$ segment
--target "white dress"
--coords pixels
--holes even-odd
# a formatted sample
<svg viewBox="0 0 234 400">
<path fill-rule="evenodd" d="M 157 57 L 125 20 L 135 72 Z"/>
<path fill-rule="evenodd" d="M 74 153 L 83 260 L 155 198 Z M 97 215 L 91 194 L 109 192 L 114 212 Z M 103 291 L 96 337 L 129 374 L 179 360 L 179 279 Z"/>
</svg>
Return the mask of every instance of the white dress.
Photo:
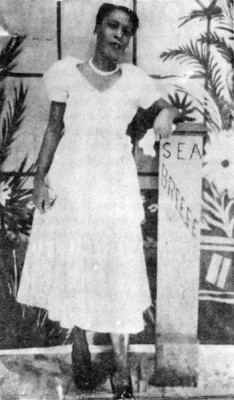
<svg viewBox="0 0 234 400">
<path fill-rule="evenodd" d="M 135 66 L 121 63 L 122 76 L 112 87 L 102 93 L 96 90 L 77 69 L 78 58 L 68 57 L 61 61 L 56 61 L 44 76 L 50 99 L 59 102 L 66 102 L 66 109 L 64 118 L 65 132 L 60 142 L 48 175 L 50 187 L 56 195 L 56 200 L 51 210 L 42 215 L 36 210 L 17 299 L 21 303 L 46 309 L 51 320 L 59 321 L 62 327 L 71 328 L 75 325 L 81 328 L 98 332 L 135 333 L 144 330 L 143 312 L 151 303 L 149 287 L 144 257 L 140 223 L 144 217 L 143 207 L 140 194 L 136 166 L 132 154 L 132 145 L 125 131 L 139 107 L 148 108 L 159 96 L 153 80 Z"/>
</svg>

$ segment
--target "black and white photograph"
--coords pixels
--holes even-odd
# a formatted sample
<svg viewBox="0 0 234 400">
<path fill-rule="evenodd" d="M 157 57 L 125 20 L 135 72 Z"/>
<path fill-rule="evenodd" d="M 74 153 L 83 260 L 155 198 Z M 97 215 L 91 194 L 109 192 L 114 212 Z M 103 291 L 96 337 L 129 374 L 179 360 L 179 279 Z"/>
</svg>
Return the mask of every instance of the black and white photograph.
<svg viewBox="0 0 234 400">
<path fill-rule="evenodd" d="M 234 400 L 234 1 L 229 0 L 0 0 L 0 400 L 146 399 L 151 400 Z"/>
</svg>

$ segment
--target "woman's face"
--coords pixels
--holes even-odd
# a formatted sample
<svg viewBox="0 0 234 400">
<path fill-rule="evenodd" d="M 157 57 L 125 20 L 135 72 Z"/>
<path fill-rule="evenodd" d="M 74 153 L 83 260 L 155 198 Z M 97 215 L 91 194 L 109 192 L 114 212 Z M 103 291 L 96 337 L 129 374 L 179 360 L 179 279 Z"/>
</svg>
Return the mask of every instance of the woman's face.
<svg viewBox="0 0 234 400">
<path fill-rule="evenodd" d="M 114 62 L 116 62 L 123 57 L 126 49 L 132 36 L 133 28 L 132 23 L 128 14 L 121 10 L 115 10 L 103 19 L 101 24 L 97 26 L 96 30 L 97 36 L 97 40 L 96 51 L 100 52 L 102 56 Z"/>
</svg>

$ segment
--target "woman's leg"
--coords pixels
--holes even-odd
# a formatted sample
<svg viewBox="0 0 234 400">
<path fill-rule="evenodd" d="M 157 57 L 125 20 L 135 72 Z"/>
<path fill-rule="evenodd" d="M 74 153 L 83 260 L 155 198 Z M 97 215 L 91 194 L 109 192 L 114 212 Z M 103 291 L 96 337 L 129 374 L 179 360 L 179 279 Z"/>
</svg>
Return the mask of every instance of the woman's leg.
<svg viewBox="0 0 234 400">
<path fill-rule="evenodd" d="M 129 339 L 129 335 L 127 334 L 117 334 L 111 333 L 110 336 L 111 336 L 111 340 L 114 353 L 115 362 L 116 370 L 119 371 L 123 371 L 124 369 L 125 373 L 128 369 L 128 355 Z"/>
<path fill-rule="evenodd" d="M 91 356 L 89 349 L 87 340 L 86 335 L 86 331 L 81 329 L 77 327 L 74 327 L 72 332 L 73 338 L 72 352 L 72 356 L 73 376 L 76 386 L 81 389 L 90 389 L 93 383 L 92 380 Z"/>
<path fill-rule="evenodd" d="M 112 344 L 114 354 L 115 364 L 115 372 L 112 377 L 112 382 L 115 390 L 116 398 L 133 398 L 132 391 L 131 383 L 130 372 L 128 365 L 128 356 L 129 338 L 129 334 L 118 334 L 110 333 Z"/>
</svg>

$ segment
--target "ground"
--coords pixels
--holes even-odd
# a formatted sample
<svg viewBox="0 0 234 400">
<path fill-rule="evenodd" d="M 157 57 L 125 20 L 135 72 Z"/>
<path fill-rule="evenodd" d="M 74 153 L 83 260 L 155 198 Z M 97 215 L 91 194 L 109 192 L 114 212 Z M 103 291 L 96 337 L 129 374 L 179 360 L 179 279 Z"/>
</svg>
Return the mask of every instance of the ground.
<svg viewBox="0 0 234 400">
<path fill-rule="evenodd" d="M 53 348 L 1 351 L 0 356 L 0 400 L 70 400 L 82 398 L 89 399 L 113 398 L 109 377 L 112 365 L 112 359 L 109 351 L 102 352 L 103 348 L 95 346 L 91 348 L 93 360 L 99 374 L 100 384 L 94 392 L 87 394 L 78 391 L 74 385 L 72 378 L 71 357 L 71 346 L 62 346 Z M 142 347 L 136 347 L 132 346 L 131 350 L 138 350 L 130 353 L 131 374 L 136 398 L 149 399 L 204 399 L 213 398 L 221 400 L 228 399 L 234 399 L 234 346 L 200 346 L 199 357 L 199 379 L 197 388 L 163 388 L 151 386 L 147 383 L 154 373 L 155 356 L 152 346 Z"/>
</svg>

